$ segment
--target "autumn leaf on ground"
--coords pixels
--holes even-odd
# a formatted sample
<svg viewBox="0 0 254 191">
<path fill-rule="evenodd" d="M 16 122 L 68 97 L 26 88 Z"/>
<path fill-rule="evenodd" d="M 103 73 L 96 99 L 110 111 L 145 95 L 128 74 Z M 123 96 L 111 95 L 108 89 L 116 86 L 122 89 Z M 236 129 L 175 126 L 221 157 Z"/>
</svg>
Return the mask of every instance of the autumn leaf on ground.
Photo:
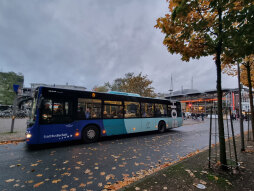
<svg viewBox="0 0 254 191">
<path fill-rule="evenodd" d="M 21 166 L 21 164 L 17 164 L 16 166 Z"/>
<path fill-rule="evenodd" d="M 30 166 L 38 166 L 38 163 L 33 163 L 35 164 L 31 164 Z"/>
<path fill-rule="evenodd" d="M 70 186 L 66 185 L 64 185 L 63 184 L 62 189 L 68 188 Z"/>
<path fill-rule="evenodd" d="M 15 165 L 11 165 L 8 167 L 12 168 L 16 166 Z"/>
<path fill-rule="evenodd" d="M 55 183 L 61 182 L 61 179 L 56 179 L 58 180 L 52 180 L 52 183 L 57 184 Z"/>
<path fill-rule="evenodd" d="M 87 185 L 83 183 L 82 183 L 78 186 L 81 187 L 85 187 Z"/>
<path fill-rule="evenodd" d="M 45 182 L 40 182 L 33 185 L 34 188 L 38 187 L 44 183 Z"/>
<path fill-rule="evenodd" d="M 89 185 L 93 183 L 93 181 L 89 181 L 88 183 L 87 181 L 87 185 Z"/>
<path fill-rule="evenodd" d="M 12 182 L 16 179 L 7 179 L 9 180 L 5 180 L 5 182 L 10 183 L 8 182 Z"/>
<path fill-rule="evenodd" d="M 80 180 L 78 179 L 80 178 L 74 177 L 72 178 L 76 181 Z"/>
<path fill-rule="evenodd" d="M 89 169 L 85 169 L 87 170 L 83 173 L 87 174 L 91 172 Z"/>
<path fill-rule="evenodd" d="M 65 164 L 66 164 L 70 161 L 67 160 L 62 163 Z"/>
<path fill-rule="evenodd" d="M 96 170 L 97 170 L 100 168 L 98 167 L 93 168 Z"/>
<path fill-rule="evenodd" d="M 76 188 L 71 188 L 70 191 L 76 191 Z"/>
<path fill-rule="evenodd" d="M 98 187 L 102 187 L 104 185 L 102 183 L 98 183 Z"/>
<path fill-rule="evenodd" d="M 103 176 L 105 175 L 105 172 L 101 172 L 100 175 Z"/>
<path fill-rule="evenodd" d="M 35 181 L 33 180 L 28 180 L 27 183 L 33 183 Z"/>
<path fill-rule="evenodd" d="M 19 187 L 21 185 L 17 184 L 14 184 L 13 187 Z"/>
<path fill-rule="evenodd" d="M 38 177 L 42 177 L 44 175 L 40 174 L 35 175 Z"/>
<path fill-rule="evenodd" d="M 70 176 L 72 174 L 70 173 L 66 172 L 60 175 L 64 176 Z"/>
</svg>

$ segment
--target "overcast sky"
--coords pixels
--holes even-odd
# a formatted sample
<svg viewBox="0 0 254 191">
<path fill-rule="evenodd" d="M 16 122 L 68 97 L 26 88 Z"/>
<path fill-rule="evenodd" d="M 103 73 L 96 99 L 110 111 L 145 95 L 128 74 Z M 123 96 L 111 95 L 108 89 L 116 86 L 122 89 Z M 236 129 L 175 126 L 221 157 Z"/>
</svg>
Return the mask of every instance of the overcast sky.
<svg viewBox="0 0 254 191">
<path fill-rule="evenodd" d="M 212 56 L 188 62 L 182 62 L 179 55 L 172 55 L 167 52 L 167 48 L 162 43 L 164 36 L 159 30 L 154 28 L 157 18 L 164 16 L 168 9 L 166 0 L 43 0 L 0 0 L 0 71 L 5 72 L 11 71 L 24 73 L 25 81 L 25 86 L 30 86 L 30 83 L 65 84 L 84 86 L 90 90 L 96 85 L 102 85 L 107 81 L 112 82 L 115 78 L 123 77 L 125 73 L 130 72 L 147 74 L 149 79 L 153 80 L 153 86 L 156 92 L 167 92 L 170 88 L 170 79 L 172 73 L 174 90 L 191 88 L 191 79 L 193 75 L 194 88 L 200 90 L 216 89 L 216 69 Z M 237 79 L 223 75 L 223 88 L 237 87 Z"/>
</svg>

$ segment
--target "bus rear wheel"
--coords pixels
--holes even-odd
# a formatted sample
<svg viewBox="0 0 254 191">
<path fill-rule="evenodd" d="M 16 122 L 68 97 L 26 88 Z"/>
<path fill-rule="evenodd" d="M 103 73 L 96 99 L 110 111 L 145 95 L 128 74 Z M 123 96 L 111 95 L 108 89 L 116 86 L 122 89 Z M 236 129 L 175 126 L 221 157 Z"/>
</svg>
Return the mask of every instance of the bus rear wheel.
<svg viewBox="0 0 254 191">
<path fill-rule="evenodd" d="M 85 127 L 85 129 L 83 131 L 82 136 L 82 140 L 86 143 L 92 143 L 98 141 L 99 137 L 99 130 L 96 126 L 92 125 Z"/>
<path fill-rule="evenodd" d="M 166 123 L 164 121 L 160 121 L 160 122 L 158 126 L 158 132 L 160 133 L 164 133 L 166 130 Z"/>
</svg>

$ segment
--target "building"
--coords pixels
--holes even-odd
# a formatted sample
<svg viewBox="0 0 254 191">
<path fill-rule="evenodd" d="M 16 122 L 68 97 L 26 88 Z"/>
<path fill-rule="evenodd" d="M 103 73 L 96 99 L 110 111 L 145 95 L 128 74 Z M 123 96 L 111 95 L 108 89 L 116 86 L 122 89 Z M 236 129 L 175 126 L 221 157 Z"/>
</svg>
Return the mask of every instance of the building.
<svg viewBox="0 0 254 191">
<path fill-rule="evenodd" d="M 6 72 L 0 72 L 0 105 L 12 105 L 15 97 L 15 93 L 13 89 L 13 85 L 15 84 L 20 86 L 20 88 L 23 88 L 24 81 L 24 77 L 21 73 L 17 74 L 13 72 L 9 72 L 5 73 Z"/>
<path fill-rule="evenodd" d="M 182 90 L 173 92 L 165 97 L 167 99 L 180 101 L 181 103 L 183 112 L 187 112 L 201 114 L 199 113 L 209 114 L 210 112 L 211 107 L 216 108 L 218 99 L 217 98 L 217 90 L 211 90 L 202 92 L 194 89 L 184 89 Z M 223 95 L 223 107 L 230 107 L 232 112 L 234 113 L 238 113 L 239 109 L 239 93 L 238 88 L 234 89 L 222 89 Z M 248 112 L 250 108 L 249 96 L 248 89 L 244 88 L 243 88 L 241 93 L 242 97 L 242 111 L 244 112 Z"/>
</svg>

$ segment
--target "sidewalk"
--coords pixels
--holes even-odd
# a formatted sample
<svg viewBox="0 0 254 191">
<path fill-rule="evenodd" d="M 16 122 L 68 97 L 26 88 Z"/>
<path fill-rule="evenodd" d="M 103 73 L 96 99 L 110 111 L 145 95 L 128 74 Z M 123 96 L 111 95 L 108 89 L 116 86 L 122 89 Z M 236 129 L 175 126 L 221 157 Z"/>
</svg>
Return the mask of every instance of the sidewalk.
<svg viewBox="0 0 254 191">
<path fill-rule="evenodd" d="M 11 125 L 12 119 L 10 118 L 0 118 L 0 143 L 12 141 L 23 140 L 25 140 L 25 134 L 27 125 L 26 124 L 27 118 L 19 119 L 20 118 L 15 119 L 14 128 L 14 132 L 12 133 L 10 133 L 11 129 Z"/>
<path fill-rule="evenodd" d="M 238 156 L 238 160 L 240 165 L 238 170 L 230 170 L 227 172 L 222 171 L 215 165 L 212 169 L 208 169 L 208 150 L 202 151 L 197 154 L 192 156 L 190 155 L 176 163 L 144 178 L 128 186 L 121 189 L 121 190 L 126 191 L 135 191 L 139 190 L 144 191 L 158 191 L 173 190 L 171 191 L 180 190 L 202 190 L 200 189 L 209 190 L 215 190 L 213 191 L 222 190 L 236 190 L 234 191 L 243 190 L 254 190 L 254 141 L 246 141 L 246 152 L 240 152 L 240 137 L 236 137 L 236 143 Z"/>
</svg>

